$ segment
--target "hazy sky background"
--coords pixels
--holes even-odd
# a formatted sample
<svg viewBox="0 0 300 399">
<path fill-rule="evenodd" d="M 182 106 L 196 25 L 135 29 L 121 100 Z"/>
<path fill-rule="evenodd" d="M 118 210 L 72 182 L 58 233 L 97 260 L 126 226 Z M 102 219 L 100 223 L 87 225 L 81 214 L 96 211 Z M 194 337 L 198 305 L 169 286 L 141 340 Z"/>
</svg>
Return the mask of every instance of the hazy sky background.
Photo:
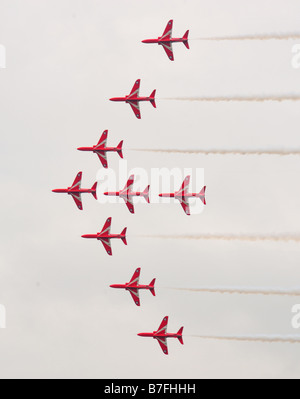
<svg viewBox="0 0 300 399">
<path fill-rule="evenodd" d="M 291 309 L 300 299 L 292 298 L 207 294 L 173 291 L 167 287 L 230 286 L 284 288 L 300 287 L 300 248 L 298 243 L 201 241 L 178 241 L 144 238 L 140 236 L 163 234 L 223 234 L 270 235 L 298 234 L 300 217 L 300 158 L 296 156 L 216 156 L 157 154 L 125 150 L 137 148 L 246 149 L 299 150 L 299 103 L 206 103 L 165 101 L 167 97 L 300 94 L 300 71 L 291 67 L 293 41 L 214 42 L 190 40 L 190 52 L 182 44 L 174 45 L 175 62 L 171 63 L 160 47 L 141 44 L 141 40 L 161 35 L 169 19 L 174 18 L 174 36 L 182 36 L 188 28 L 192 39 L 215 36 L 300 32 L 300 2 L 291 0 L 188 0 L 116 1 L 86 0 L 0 0 L 0 41 L 7 49 L 7 69 L 0 71 L 1 186 L 0 301 L 7 308 L 7 330 L 0 330 L 0 377 L 5 378 L 274 378 L 300 378 L 300 345 L 203 341 L 191 335 L 281 335 L 300 334 L 291 327 Z M 129 167 L 179 167 L 204 168 L 208 205 L 202 214 L 188 218 L 179 205 L 136 205 L 136 215 L 131 215 L 123 204 L 100 205 L 90 196 L 84 196 L 84 211 L 79 213 L 71 199 L 50 193 L 53 188 L 70 186 L 78 170 L 83 170 L 83 187 L 92 187 L 100 167 L 97 156 L 76 151 L 77 147 L 95 144 L 104 129 L 109 129 L 109 145 L 117 145 L 122 138 Z M 137 121 L 128 105 L 109 102 L 110 97 L 128 94 L 136 78 L 142 78 L 141 95 L 148 95 L 157 88 L 157 111 L 148 104 L 141 104 L 142 120 Z M 109 215 L 113 218 L 112 231 L 117 234 L 127 225 L 129 246 L 113 241 L 114 256 L 109 258 L 100 243 L 82 240 L 80 235 L 99 231 Z M 142 268 L 141 284 L 157 278 L 157 297 L 153 298 L 149 292 L 141 292 L 141 308 L 135 307 L 128 293 L 110 289 L 109 284 L 128 282 L 137 266 Z M 137 336 L 139 332 L 156 330 L 165 314 L 170 316 L 169 331 L 176 332 L 183 324 L 185 347 L 170 339 L 168 357 L 163 355 L 157 343 Z M 119 159 L 115 153 L 108 157 L 110 167 L 118 171 Z"/>
</svg>

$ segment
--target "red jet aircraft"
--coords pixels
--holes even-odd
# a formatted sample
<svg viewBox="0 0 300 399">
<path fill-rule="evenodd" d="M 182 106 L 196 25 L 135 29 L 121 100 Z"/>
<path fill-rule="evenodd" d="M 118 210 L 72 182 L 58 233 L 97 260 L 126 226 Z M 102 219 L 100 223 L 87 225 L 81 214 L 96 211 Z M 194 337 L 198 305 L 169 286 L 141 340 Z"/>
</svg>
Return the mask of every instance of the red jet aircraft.
<svg viewBox="0 0 300 399">
<path fill-rule="evenodd" d="M 78 148 L 79 151 L 92 152 L 97 154 L 104 168 L 108 168 L 107 157 L 107 152 L 117 152 L 121 158 L 123 158 L 123 154 L 122 149 L 123 145 L 123 141 L 121 141 L 119 145 L 116 147 L 107 147 L 106 144 L 107 146 L 108 130 L 104 131 L 97 145 L 96 145 L 92 147 L 82 147 Z"/>
<path fill-rule="evenodd" d="M 150 101 L 154 108 L 156 108 L 155 98 L 156 90 L 154 90 L 150 96 L 151 97 L 141 97 L 139 96 L 140 84 L 140 79 L 135 82 L 135 83 L 131 92 L 128 96 L 122 97 L 111 98 L 110 101 L 119 102 L 125 102 L 131 105 L 133 111 L 135 115 L 138 119 L 141 119 L 141 116 L 139 104 L 140 102 L 149 101 Z"/>
<path fill-rule="evenodd" d="M 127 228 L 124 229 L 121 234 L 117 235 L 110 234 L 111 224 L 111 218 L 108 218 L 101 232 L 94 234 L 83 235 L 82 238 L 89 239 L 96 239 L 102 242 L 103 245 L 108 254 L 108 255 L 112 256 L 111 239 L 121 239 L 126 246 L 127 244 L 126 236 Z"/>
<path fill-rule="evenodd" d="M 134 213 L 134 207 L 132 199 L 134 197 L 140 197 L 138 196 L 144 197 L 147 202 L 150 203 L 149 194 L 149 192 L 150 186 L 149 186 L 145 189 L 143 193 L 139 192 L 136 192 L 132 191 L 132 187 L 134 183 L 134 175 L 131 175 L 129 179 L 124 188 L 124 189 L 118 192 L 105 192 L 104 195 L 109 196 L 117 196 L 123 199 L 125 202 L 129 210 L 133 215 Z"/>
<path fill-rule="evenodd" d="M 160 345 L 162 349 L 164 354 L 168 355 L 167 337 L 168 338 L 177 338 L 183 346 L 183 336 L 182 338 L 183 330 L 184 326 L 179 330 L 177 334 L 173 334 L 167 333 L 168 320 L 168 316 L 166 316 L 163 320 L 158 330 L 153 332 L 154 333 L 142 333 L 138 334 L 138 336 L 143 337 L 150 337 L 156 339 Z"/>
<path fill-rule="evenodd" d="M 79 172 L 76 177 L 72 186 L 66 189 L 58 189 L 52 190 L 52 192 L 57 193 L 65 193 L 72 196 L 79 210 L 83 210 L 83 207 L 81 198 L 81 194 L 84 193 L 89 193 L 93 195 L 96 200 L 97 200 L 97 181 L 91 189 L 81 189 L 82 173 L 83 172 Z"/>
<path fill-rule="evenodd" d="M 119 289 L 124 289 L 127 291 L 129 291 L 134 301 L 137 306 L 140 306 L 139 290 L 150 290 L 150 291 L 154 297 L 155 295 L 155 285 L 156 279 L 153 279 L 151 283 L 148 285 L 139 285 L 139 281 L 141 269 L 139 267 L 135 272 L 130 282 L 122 285 L 116 284 L 117 285 L 112 285 L 109 287 Z"/>
<path fill-rule="evenodd" d="M 167 194 L 159 194 L 160 197 L 167 198 L 174 198 L 180 201 L 181 204 L 184 211 L 187 215 L 191 215 L 190 211 L 189 202 L 189 198 L 200 198 L 204 205 L 206 205 L 206 201 L 205 196 L 206 186 L 201 190 L 199 194 L 191 193 L 188 192 L 188 190 L 190 182 L 190 176 L 187 176 L 184 181 L 181 188 L 178 192 Z"/>
<path fill-rule="evenodd" d="M 172 38 L 173 20 L 170 20 L 167 25 L 162 37 L 160 37 L 157 39 L 151 39 L 142 41 L 142 43 L 151 44 L 155 44 L 162 45 L 168 57 L 171 61 L 174 61 L 174 56 L 173 52 L 172 43 L 178 42 L 182 42 L 189 50 L 189 46 L 188 39 L 189 31 L 187 31 L 183 37 L 184 38 Z"/>
</svg>

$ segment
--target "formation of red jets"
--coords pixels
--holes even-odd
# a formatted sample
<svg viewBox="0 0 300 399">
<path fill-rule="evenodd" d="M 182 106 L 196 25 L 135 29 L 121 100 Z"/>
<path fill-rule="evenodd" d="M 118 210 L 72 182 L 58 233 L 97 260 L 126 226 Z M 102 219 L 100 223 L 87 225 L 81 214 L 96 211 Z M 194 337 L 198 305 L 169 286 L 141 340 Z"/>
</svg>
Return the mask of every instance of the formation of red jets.
<svg viewBox="0 0 300 399">
<path fill-rule="evenodd" d="M 182 38 L 172 38 L 173 20 L 170 20 L 167 25 L 165 30 L 162 36 L 155 39 L 149 39 L 142 41 L 142 43 L 151 44 L 157 44 L 162 46 L 166 52 L 168 58 L 172 61 L 174 61 L 174 55 L 172 45 L 174 43 L 183 43 L 189 50 L 189 45 L 188 40 L 189 32 L 188 30 Z M 140 97 L 139 93 L 140 89 L 140 79 L 135 82 L 135 83 L 129 95 L 122 97 L 115 97 L 110 99 L 110 101 L 119 102 L 124 102 L 130 105 L 135 115 L 139 119 L 141 119 L 141 115 L 139 103 L 142 102 L 150 102 L 156 109 L 155 97 L 156 91 L 155 89 L 149 97 Z"/>
<path fill-rule="evenodd" d="M 157 44 L 162 46 L 170 60 L 174 62 L 173 43 L 182 43 L 189 49 L 188 39 L 189 31 L 181 38 L 172 38 L 173 20 L 170 20 L 162 36 L 155 39 L 144 40 L 143 43 L 150 44 Z M 155 89 L 149 97 L 141 97 L 139 94 L 141 81 L 137 79 L 130 94 L 124 97 L 114 97 L 109 100 L 116 102 L 124 102 L 130 105 L 136 117 L 141 120 L 140 102 L 149 102 L 156 108 L 155 96 L 156 92 Z M 190 215 L 189 198 L 198 198 L 206 205 L 205 194 L 206 186 L 198 193 L 189 193 L 190 176 L 187 176 L 182 184 L 180 190 L 174 193 L 164 194 L 159 194 L 160 197 L 169 198 L 173 198 L 179 201 L 186 215 Z M 124 188 L 116 192 L 105 192 L 104 196 L 115 196 L 123 199 L 130 213 L 134 214 L 134 210 L 133 197 L 143 197 L 147 203 L 150 203 L 149 193 L 150 191 L 150 185 L 142 192 L 133 192 L 134 180 L 133 174 L 128 180 Z M 108 168 L 107 154 L 113 152 L 117 153 L 123 159 L 123 141 L 121 141 L 117 147 L 107 147 L 108 131 L 106 130 L 102 134 L 98 144 L 91 147 L 82 147 L 78 148 L 79 151 L 90 152 L 97 154 L 101 163 L 104 168 Z M 122 240 L 125 245 L 127 245 L 127 241 L 126 237 L 127 227 L 119 234 L 111 234 L 111 225 L 112 219 L 108 218 L 105 223 L 103 229 L 98 233 L 81 235 L 85 239 L 93 239 L 101 241 L 108 255 L 112 256 L 112 249 L 111 240 L 116 239 Z M 139 279 L 142 270 L 138 267 L 129 283 L 111 285 L 110 287 L 116 289 L 124 289 L 130 293 L 136 306 L 140 306 L 139 290 L 148 290 L 155 296 L 155 279 L 148 285 L 139 285 Z M 157 331 L 137 334 L 141 337 L 150 337 L 157 340 L 164 354 L 168 354 L 167 338 L 177 338 L 183 345 L 183 327 L 175 334 L 167 333 L 168 317 L 166 316 L 163 320 Z M 90 190 L 81 188 L 82 172 L 79 171 L 71 187 L 63 189 L 56 189 L 52 192 L 71 195 L 80 211 L 83 207 L 81 195 L 86 193 L 92 194 L 97 201 L 97 181 Z"/>
<path fill-rule="evenodd" d="M 164 198 L 173 198 L 179 201 L 186 215 L 190 216 L 191 215 L 189 203 L 189 198 L 198 198 L 206 205 L 205 193 L 206 191 L 206 186 L 198 193 L 190 193 L 189 188 L 191 176 L 187 176 L 183 182 L 181 188 L 174 193 L 164 194 L 159 194 L 159 197 Z M 143 192 L 136 192 L 132 189 L 135 179 L 134 175 L 131 175 L 124 188 L 116 192 L 105 192 L 104 195 L 109 196 L 118 197 L 123 199 L 129 211 L 133 214 L 135 213 L 133 201 L 134 197 L 143 197 L 147 203 L 150 203 L 150 186 L 147 186 Z M 97 181 L 90 190 L 81 188 L 82 172 L 79 172 L 76 177 L 71 187 L 60 189 L 51 190 L 55 193 L 64 193 L 72 196 L 79 210 L 83 210 L 81 194 L 88 193 L 92 194 L 97 201 Z M 115 148 L 110 149 L 110 151 L 122 151 Z M 104 153 L 105 153 L 105 150 L 100 150 Z M 98 154 L 100 158 L 103 155 Z M 82 147 L 86 149 L 90 147 Z M 120 156 L 123 156 L 122 152 Z"/>
</svg>

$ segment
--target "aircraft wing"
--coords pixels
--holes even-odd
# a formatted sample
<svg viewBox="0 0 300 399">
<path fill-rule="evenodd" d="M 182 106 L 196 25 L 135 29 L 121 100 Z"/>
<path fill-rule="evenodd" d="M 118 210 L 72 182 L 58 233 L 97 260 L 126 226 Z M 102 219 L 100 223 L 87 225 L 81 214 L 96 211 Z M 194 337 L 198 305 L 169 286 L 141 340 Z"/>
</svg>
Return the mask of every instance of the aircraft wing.
<svg viewBox="0 0 300 399">
<path fill-rule="evenodd" d="M 191 215 L 190 210 L 190 206 L 188 202 L 188 201 L 185 200 L 185 199 L 181 199 L 183 200 L 180 200 L 180 203 L 183 209 L 186 214 L 186 215 L 190 216 Z"/>
<path fill-rule="evenodd" d="M 190 182 L 190 176 L 187 176 L 183 182 L 183 183 L 180 190 L 179 189 L 179 194 L 181 193 L 183 195 L 187 193 L 189 188 Z"/>
<path fill-rule="evenodd" d="M 135 115 L 138 119 L 141 119 L 141 114 L 140 109 L 139 102 L 135 101 L 128 101 L 128 102 L 130 105 Z"/>
<path fill-rule="evenodd" d="M 168 320 L 168 316 L 166 316 L 163 320 L 157 332 L 158 333 L 164 332 L 165 333 L 167 332 Z"/>
<path fill-rule="evenodd" d="M 124 193 L 129 192 L 131 190 L 134 183 L 134 175 L 131 175 L 128 180 L 123 190 L 121 191 Z"/>
<path fill-rule="evenodd" d="M 111 224 L 112 219 L 110 218 L 108 218 L 100 234 L 105 233 L 110 234 Z"/>
<path fill-rule="evenodd" d="M 108 255 L 112 256 L 112 253 L 111 240 L 106 238 L 105 239 L 101 239 L 100 237 L 100 239 L 104 247 L 108 254 Z"/>
<path fill-rule="evenodd" d="M 121 192 L 120 193 L 120 198 L 121 196 L 124 200 L 126 205 L 131 213 L 134 213 L 134 207 L 132 199 L 130 196 L 130 193 L 132 189 L 132 187 L 134 183 L 134 175 L 131 175 L 128 180 L 125 186 Z"/>
<path fill-rule="evenodd" d="M 130 281 L 129 286 L 132 285 L 138 285 L 139 283 L 140 274 L 141 270 L 139 267 L 135 272 L 131 280 Z"/>
<path fill-rule="evenodd" d="M 140 304 L 139 291 L 136 289 L 132 289 L 130 288 L 128 289 L 133 299 L 133 300 L 137 306 L 140 306 Z"/>
<path fill-rule="evenodd" d="M 137 97 L 139 96 L 140 84 L 140 79 L 138 79 L 135 83 L 129 95 L 129 99 L 131 97 Z"/>
<path fill-rule="evenodd" d="M 108 167 L 107 158 L 107 153 L 103 151 L 97 151 L 97 154 L 104 168 L 107 168 Z"/>
<path fill-rule="evenodd" d="M 167 39 L 171 39 L 172 38 L 173 24 L 173 20 L 170 20 L 167 25 L 164 32 L 162 37 L 160 38 L 165 40 Z"/>
<path fill-rule="evenodd" d="M 106 147 L 108 135 L 108 131 L 106 131 L 108 130 L 104 131 L 97 145 L 97 147 Z"/>
<path fill-rule="evenodd" d="M 82 200 L 81 199 L 81 194 L 79 193 L 77 194 L 72 194 L 72 198 L 73 198 L 79 210 L 83 210 Z"/>
<path fill-rule="evenodd" d="M 127 197 L 125 198 L 123 197 L 124 200 L 126 205 L 130 212 L 130 213 L 134 214 L 134 205 L 132 201 L 132 198 Z"/>
<path fill-rule="evenodd" d="M 168 57 L 171 61 L 174 61 L 174 56 L 172 44 L 170 41 L 167 45 L 167 43 L 163 43 L 162 45 Z"/>
<path fill-rule="evenodd" d="M 71 187 L 69 188 L 72 190 L 76 189 L 80 189 L 81 188 L 82 172 L 79 172 L 76 177 Z"/>
<path fill-rule="evenodd" d="M 162 350 L 165 355 L 168 355 L 168 352 L 167 339 L 165 338 L 158 337 L 160 338 L 156 338 Z"/>
</svg>

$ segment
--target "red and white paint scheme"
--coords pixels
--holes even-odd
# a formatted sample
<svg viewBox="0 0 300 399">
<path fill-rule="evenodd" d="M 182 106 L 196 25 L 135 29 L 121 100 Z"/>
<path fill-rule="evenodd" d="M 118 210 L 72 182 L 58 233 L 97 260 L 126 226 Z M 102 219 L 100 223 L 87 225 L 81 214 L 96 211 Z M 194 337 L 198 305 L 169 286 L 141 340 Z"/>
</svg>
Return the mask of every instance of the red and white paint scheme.
<svg viewBox="0 0 300 399">
<path fill-rule="evenodd" d="M 79 151 L 90 152 L 97 154 L 104 168 L 108 168 L 107 157 L 107 153 L 110 152 L 117 152 L 122 159 L 123 157 L 123 141 L 121 141 L 117 147 L 107 147 L 108 130 L 107 130 L 105 131 L 104 131 L 97 145 L 96 145 L 92 147 L 79 147 L 78 149 Z"/>
<path fill-rule="evenodd" d="M 111 288 L 120 289 L 124 289 L 127 291 L 129 291 L 133 299 L 134 303 L 138 306 L 140 306 L 139 290 L 149 290 L 152 294 L 153 296 L 157 295 L 155 293 L 155 285 L 156 279 L 153 279 L 151 283 L 148 285 L 141 285 L 140 286 L 139 281 L 141 270 L 139 267 L 135 272 L 130 282 L 129 283 L 121 284 L 110 285 Z"/>
<path fill-rule="evenodd" d="M 66 189 L 58 189 L 52 190 L 52 192 L 57 193 L 62 193 L 66 194 L 71 195 L 75 202 L 79 210 L 83 210 L 83 207 L 81 198 L 81 194 L 85 193 L 89 193 L 93 195 L 96 200 L 97 200 L 97 182 L 95 183 L 91 189 L 82 189 L 81 186 L 82 176 L 82 172 L 79 172 L 76 177 L 72 186 Z"/>
<path fill-rule="evenodd" d="M 133 197 L 142 197 L 147 201 L 145 202 L 150 203 L 149 194 L 150 186 L 147 186 L 144 192 L 136 192 L 132 191 L 132 187 L 134 183 L 134 175 L 132 175 L 128 180 L 123 190 L 116 192 L 105 192 L 104 195 L 109 196 L 116 196 L 122 198 L 125 202 L 126 205 L 131 213 L 134 214 L 134 210 Z"/>
<path fill-rule="evenodd" d="M 128 96 L 111 98 L 110 101 L 119 102 L 124 102 L 130 104 L 131 107 L 135 115 L 138 119 L 141 119 L 141 115 L 139 103 L 148 101 L 152 104 L 154 108 L 156 108 L 155 97 L 156 91 L 155 89 L 149 97 L 141 97 L 139 96 L 140 84 L 141 80 L 139 78 L 135 83 L 131 92 Z"/>
<path fill-rule="evenodd" d="M 163 46 L 164 49 L 168 57 L 171 61 L 174 61 L 174 55 L 172 45 L 174 43 L 182 43 L 189 49 L 189 45 L 188 40 L 189 32 L 188 30 L 182 38 L 172 38 L 173 22 L 171 19 L 168 23 L 166 28 L 162 36 L 157 39 L 150 39 L 142 41 L 142 43 L 151 44 L 157 44 Z"/>
<path fill-rule="evenodd" d="M 114 239 L 121 239 L 125 245 L 127 245 L 127 241 L 126 236 L 127 228 L 124 229 L 121 234 L 118 235 L 110 234 L 111 227 L 111 223 L 112 219 L 108 218 L 101 232 L 100 232 L 96 234 L 92 234 L 82 235 L 82 238 L 89 239 L 96 239 L 102 242 L 103 245 L 108 254 L 108 255 L 112 256 L 111 240 Z"/>
<path fill-rule="evenodd" d="M 175 334 L 167 333 L 168 320 L 168 316 L 166 316 L 163 320 L 158 330 L 153 332 L 154 333 L 142 333 L 138 334 L 138 336 L 143 337 L 149 337 L 157 340 L 161 347 L 164 354 L 168 356 L 168 352 L 167 339 L 170 338 L 177 338 L 183 346 L 183 338 L 182 336 L 184 327 L 181 327 L 177 334 Z"/>
<path fill-rule="evenodd" d="M 160 197 L 167 198 L 174 198 L 179 201 L 186 215 L 190 216 L 191 215 L 190 211 L 189 200 L 191 198 L 200 198 L 204 205 L 206 205 L 205 193 L 206 191 L 206 186 L 197 194 L 188 192 L 190 181 L 191 176 L 187 176 L 184 181 L 179 191 L 175 192 L 176 193 L 164 194 L 159 194 Z"/>
</svg>

